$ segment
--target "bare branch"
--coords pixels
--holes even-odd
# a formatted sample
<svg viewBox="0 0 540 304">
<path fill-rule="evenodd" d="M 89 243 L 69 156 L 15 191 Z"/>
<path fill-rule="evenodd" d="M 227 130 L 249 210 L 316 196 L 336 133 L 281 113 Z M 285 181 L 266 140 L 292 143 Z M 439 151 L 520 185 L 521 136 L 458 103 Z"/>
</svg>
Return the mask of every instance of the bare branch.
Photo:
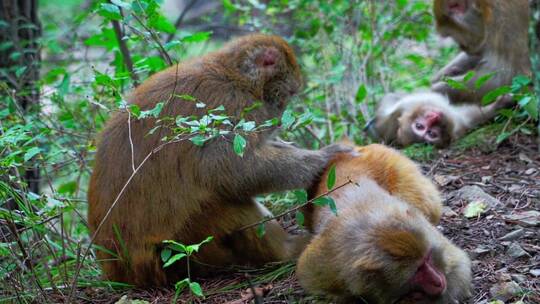
<svg viewBox="0 0 540 304">
<path fill-rule="evenodd" d="M 133 66 L 133 62 L 129 50 L 128 50 L 126 41 L 123 39 L 124 35 L 120 26 L 120 22 L 116 20 L 112 20 L 111 22 L 115 33 L 124 62 L 125 65 L 133 81 L 135 86 L 139 85 L 140 81 L 137 74 L 135 74 Z"/>
</svg>

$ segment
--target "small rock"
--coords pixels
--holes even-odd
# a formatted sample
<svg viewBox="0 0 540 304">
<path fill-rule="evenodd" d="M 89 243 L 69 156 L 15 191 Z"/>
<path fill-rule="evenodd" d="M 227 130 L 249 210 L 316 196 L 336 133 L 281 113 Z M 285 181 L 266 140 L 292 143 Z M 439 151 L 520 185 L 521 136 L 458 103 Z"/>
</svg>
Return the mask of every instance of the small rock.
<svg viewBox="0 0 540 304">
<path fill-rule="evenodd" d="M 526 232 L 523 228 L 519 229 L 518 229 L 507 234 L 500 238 L 499 239 L 499 240 L 504 241 L 513 241 L 518 239 L 525 235 L 525 231 Z"/>
<path fill-rule="evenodd" d="M 491 252 L 491 250 L 487 247 L 483 246 L 479 246 L 477 247 L 471 251 L 470 250 L 470 255 L 472 259 L 478 258 L 479 257 L 484 254 Z"/>
<path fill-rule="evenodd" d="M 511 277 L 513 280 L 519 283 L 524 283 L 528 281 L 528 280 L 527 276 L 520 274 L 512 274 Z"/>
<path fill-rule="evenodd" d="M 132 300 L 127 297 L 127 295 L 123 295 L 115 304 L 150 304 L 150 302 L 143 300 Z"/>
<path fill-rule="evenodd" d="M 521 293 L 522 291 L 521 287 L 515 282 L 513 281 L 509 281 L 511 282 L 505 282 L 498 284 L 495 285 L 490 288 L 490 293 L 492 297 L 502 301 L 505 302 Z"/>
<path fill-rule="evenodd" d="M 532 175 L 536 173 L 537 171 L 538 173 L 538 170 L 534 168 L 530 168 L 528 169 L 524 172 L 526 176 L 527 175 Z"/>
<path fill-rule="evenodd" d="M 455 181 L 460 178 L 458 176 L 448 175 L 436 175 L 435 174 L 434 179 L 441 187 L 444 187 Z"/>
<path fill-rule="evenodd" d="M 519 153 L 519 158 L 520 160 L 525 162 L 528 163 L 533 163 L 533 162 L 528 156 L 523 153 Z"/>
<path fill-rule="evenodd" d="M 492 181 L 493 180 L 493 176 L 482 176 L 481 179 L 483 184 L 486 184 Z"/>
<path fill-rule="evenodd" d="M 459 215 L 449 207 L 448 206 L 444 206 L 442 210 L 442 215 L 445 217 L 455 217 Z"/>
<path fill-rule="evenodd" d="M 466 186 L 456 191 L 457 197 L 467 201 L 470 203 L 471 202 L 477 201 L 485 203 L 489 208 L 493 208 L 501 203 L 501 202 L 484 191 L 479 187 L 474 185 L 472 186 Z"/>
<path fill-rule="evenodd" d="M 520 245 L 516 243 L 513 243 L 508 247 L 507 254 L 514 259 L 517 259 L 529 255 Z"/>
<path fill-rule="evenodd" d="M 531 271 L 530 269 L 530 274 L 536 277 L 539 277 L 540 275 L 540 269 L 532 269 Z"/>
<path fill-rule="evenodd" d="M 523 189 L 523 187 L 521 185 L 517 184 L 511 184 L 513 185 L 508 188 L 509 193 L 510 192 L 517 192 Z"/>
<path fill-rule="evenodd" d="M 518 223 L 519 224 L 523 226 L 533 227 L 536 226 L 540 226 L 540 212 L 538 211 L 533 210 L 529 211 L 521 212 L 503 216 L 505 220 Z"/>
</svg>

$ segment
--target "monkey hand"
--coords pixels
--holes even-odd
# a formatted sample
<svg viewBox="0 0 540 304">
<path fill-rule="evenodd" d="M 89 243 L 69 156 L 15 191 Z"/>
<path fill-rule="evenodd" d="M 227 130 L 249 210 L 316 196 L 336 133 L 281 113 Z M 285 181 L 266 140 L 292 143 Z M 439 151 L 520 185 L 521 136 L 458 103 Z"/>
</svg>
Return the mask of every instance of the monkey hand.
<svg viewBox="0 0 540 304">
<path fill-rule="evenodd" d="M 341 143 L 336 143 L 338 144 L 332 144 L 325 147 L 320 150 L 326 155 L 328 161 L 332 160 L 338 154 L 346 153 L 350 153 L 354 151 L 354 147 L 351 145 L 349 145 Z"/>
</svg>

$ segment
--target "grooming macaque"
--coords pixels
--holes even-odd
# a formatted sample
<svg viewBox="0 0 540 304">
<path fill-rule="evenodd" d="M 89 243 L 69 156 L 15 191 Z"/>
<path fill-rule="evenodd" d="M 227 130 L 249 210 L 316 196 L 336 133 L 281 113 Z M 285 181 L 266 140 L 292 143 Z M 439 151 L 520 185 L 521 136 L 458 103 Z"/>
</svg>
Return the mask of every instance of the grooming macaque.
<svg viewBox="0 0 540 304">
<path fill-rule="evenodd" d="M 372 136 L 387 143 L 395 143 L 402 146 L 406 146 L 415 143 L 428 143 L 440 147 L 446 147 L 453 141 L 461 137 L 469 130 L 495 117 L 498 110 L 509 105 L 512 100 L 501 98 L 489 105 L 483 106 L 470 104 L 456 105 L 450 104 L 449 99 L 439 93 L 431 92 L 407 94 L 394 93 L 386 95 L 379 104 L 376 113 L 375 119 L 368 127 Z"/>
<path fill-rule="evenodd" d="M 333 162 L 336 166 L 336 186 L 345 183 L 349 180 L 355 182 L 329 194 L 337 204 L 337 217 L 326 207 L 311 206 L 306 215 L 311 229 L 315 235 L 300 257 L 297 266 L 297 274 L 302 286 L 309 292 L 333 297 L 340 303 L 367 303 L 374 304 L 411 303 L 456 303 L 470 295 L 471 281 L 471 263 L 466 253 L 454 245 L 433 226 L 439 221 L 441 205 L 439 194 L 434 185 L 422 175 L 414 163 L 394 150 L 377 144 L 357 149 L 359 156 L 349 154 L 338 156 Z M 325 174 L 314 195 L 327 193 Z"/>
<path fill-rule="evenodd" d="M 264 237 L 258 238 L 255 228 L 237 232 L 240 227 L 255 223 L 270 213 L 251 198 L 257 194 L 308 187 L 318 178 L 334 154 L 349 149 L 341 145 L 332 145 L 317 151 L 305 150 L 271 140 L 273 130 L 246 134 L 247 144 L 242 158 L 233 152 L 232 134 L 220 136 L 199 147 L 188 141 L 170 143 L 150 157 L 133 179 L 128 181 L 132 172 L 161 142 L 161 138 L 170 133 L 164 128 L 149 135 L 150 130 L 155 127 L 156 119 L 128 119 L 128 113 L 122 112 L 111 118 L 101 136 L 89 189 L 89 224 L 93 234 L 127 183 L 127 187 L 97 233 L 95 243 L 113 253 L 98 251 L 105 275 L 110 280 L 126 282 L 141 286 L 171 284 L 186 277 L 185 260 L 177 263 L 181 269 L 170 267 L 163 270 L 160 258 L 160 245 L 163 240 L 174 240 L 187 244 L 195 244 L 212 235 L 214 240 L 202 246 L 190 261 L 192 276 L 206 273 L 215 267 L 235 265 L 254 265 L 291 258 L 301 247 L 275 221 L 267 223 Z M 242 117 L 259 125 L 272 118 L 280 117 L 290 97 L 298 91 L 301 85 L 301 74 L 292 50 L 284 40 L 276 36 L 250 35 L 235 40 L 216 52 L 169 68 L 152 76 L 134 91 L 129 101 L 144 110 L 153 109 L 158 102 L 166 102 L 161 112 L 162 117 L 191 116 L 202 117 L 208 110 L 223 105 L 228 116 L 237 121 Z M 186 94 L 207 105 L 202 110 L 194 101 L 183 99 Z M 257 102 L 262 104 L 248 112 L 243 111 Z"/>
<path fill-rule="evenodd" d="M 519 74 L 529 75 L 531 67 L 528 52 L 528 39 L 529 5 L 527 0 L 434 0 L 434 10 L 437 31 L 444 37 L 452 37 L 459 45 L 462 51 L 459 55 L 440 71 L 436 75 L 433 79 L 432 89 L 449 97 L 452 103 L 472 103 L 479 104 L 484 96 L 489 92 L 503 85 L 510 85 L 513 78 Z M 469 71 L 474 72 L 474 77 L 467 81 L 465 90 L 453 88 L 446 82 L 445 78 L 460 82 L 464 81 Z M 492 76 L 481 86 L 477 88 L 477 79 Z"/>
</svg>

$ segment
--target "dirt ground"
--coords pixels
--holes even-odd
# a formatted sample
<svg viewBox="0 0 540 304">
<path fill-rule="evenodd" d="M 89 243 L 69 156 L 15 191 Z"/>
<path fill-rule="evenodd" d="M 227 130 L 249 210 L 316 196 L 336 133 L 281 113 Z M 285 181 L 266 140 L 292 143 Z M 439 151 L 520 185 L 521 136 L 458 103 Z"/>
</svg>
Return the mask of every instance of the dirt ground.
<svg viewBox="0 0 540 304">
<path fill-rule="evenodd" d="M 515 136 L 491 152 L 482 151 L 482 147 L 465 151 L 449 150 L 440 151 L 434 160 L 422 164 L 422 168 L 438 183 L 444 195 L 446 206 L 440 228 L 444 234 L 469 253 L 473 262 L 474 282 L 474 296 L 465 303 L 540 303 L 540 154 L 532 137 Z M 180 296 L 179 302 L 240 304 L 253 303 L 252 290 L 264 295 L 262 303 L 328 303 L 323 299 L 316 299 L 305 294 L 295 278 L 293 265 L 283 265 L 246 273 L 230 273 L 201 283 L 208 296 L 204 300 L 193 298 L 186 294 Z M 115 302 L 124 295 L 131 299 L 143 300 L 153 303 L 170 303 L 174 293 L 169 290 L 157 290 L 145 291 L 135 290 L 113 293 L 93 288 L 80 291 L 78 299 L 82 302 L 103 303 Z M 467 205 L 481 202 L 486 206 L 480 215 L 469 218 L 464 216 Z M 503 302 L 490 302 L 496 298 Z"/>
</svg>

